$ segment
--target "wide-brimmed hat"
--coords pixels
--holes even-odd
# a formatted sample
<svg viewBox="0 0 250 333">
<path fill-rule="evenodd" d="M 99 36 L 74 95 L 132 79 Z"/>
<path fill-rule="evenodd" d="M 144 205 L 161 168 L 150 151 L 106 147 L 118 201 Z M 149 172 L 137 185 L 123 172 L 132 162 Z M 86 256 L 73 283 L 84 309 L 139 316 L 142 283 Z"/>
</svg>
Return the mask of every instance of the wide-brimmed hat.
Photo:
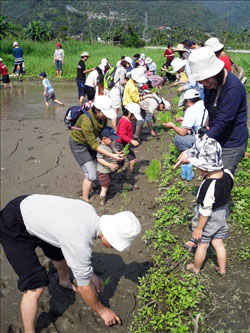
<svg viewBox="0 0 250 333">
<path fill-rule="evenodd" d="M 211 38 L 210 38 L 206 41 L 204 45 L 206 46 L 204 47 L 209 47 L 215 52 L 216 52 L 224 48 L 224 45 L 221 43 L 220 43 L 218 38 L 214 37 L 213 37 Z"/>
<path fill-rule="evenodd" d="M 175 58 L 171 63 L 172 69 L 173 67 L 173 72 L 175 73 L 177 72 L 187 64 L 187 60 L 185 59 Z"/>
<path fill-rule="evenodd" d="M 145 64 L 149 64 L 152 63 L 152 59 L 149 57 L 148 56 L 145 60 Z"/>
<path fill-rule="evenodd" d="M 224 62 L 217 58 L 215 54 L 211 48 L 207 47 L 202 47 L 191 53 L 189 57 L 188 62 L 190 66 L 192 76 L 195 81 L 201 81 L 214 76 L 218 74 L 224 67 Z"/>
<path fill-rule="evenodd" d="M 179 51 L 185 52 L 189 51 L 185 48 L 183 44 L 177 44 L 177 46 L 173 48 L 173 51 Z"/>
<path fill-rule="evenodd" d="M 197 139 L 193 147 L 189 149 L 186 153 L 188 161 L 194 166 L 205 171 L 211 172 L 223 169 L 222 150 L 221 146 L 214 138 L 205 137 L 207 138 L 201 138 Z"/>
<path fill-rule="evenodd" d="M 149 80 L 147 78 L 143 73 L 142 69 L 139 67 L 137 68 L 136 68 L 131 71 L 131 75 L 132 79 L 138 83 L 145 83 Z"/>
<path fill-rule="evenodd" d="M 110 97 L 106 96 L 102 95 L 104 96 L 97 96 L 94 101 L 94 107 L 101 111 L 108 119 L 112 119 L 117 117 L 117 115 L 115 111 L 113 110 L 112 106 L 112 102 Z"/>
<path fill-rule="evenodd" d="M 113 139 L 111 140 L 115 140 L 119 139 L 119 136 L 117 136 L 115 130 L 111 127 L 109 126 L 105 126 L 100 133 L 100 137 L 102 138 L 103 137 L 107 137 Z"/>
<path fill-rule="evenodd" d="M 133 213 L 129 211 L 125 211 L 112 215 L 105 215 L 101 216 L 100 221 L 100 229 L 103 235 L 113 248 L 121 252 L 129 248 L 134 240 L 138 236 L 141 231 L 141 225 L 139 221 Z"/>
<path fill-rule="evenodd" d="M 17 41 L 16 40 L 13 44 L 13 48 L 14 47 L 19 45 Z"/>
<path fill-rule="evenodd" d="M 198 90 L 194 89 L 189 89 L 185 91 L 184 94 L 184 100 L 192 99 L 195 98 L 200 97 L 200 92 Z"/>
<path fill-rule="evenodd" d="M 124 60 L 128 63 L 129 63 L 132 68 L 133 66 L 133 61 L 131 57 L 125 56 Z"/>
<path fill-rule="evenodd" d="M 132 103 L 127 104 L 125 107 L 127 110 L 135 116 L 136 120 L 140 121 L 144 119 L 142 118 L 139 104 L 135 103 L 132 102 Z"/>
<path fill-rule="evenodd" d="M 81 57 L 90 57 L 89 53 L 85 51 L 83 53 L 82 51 Z"/>
</svg>

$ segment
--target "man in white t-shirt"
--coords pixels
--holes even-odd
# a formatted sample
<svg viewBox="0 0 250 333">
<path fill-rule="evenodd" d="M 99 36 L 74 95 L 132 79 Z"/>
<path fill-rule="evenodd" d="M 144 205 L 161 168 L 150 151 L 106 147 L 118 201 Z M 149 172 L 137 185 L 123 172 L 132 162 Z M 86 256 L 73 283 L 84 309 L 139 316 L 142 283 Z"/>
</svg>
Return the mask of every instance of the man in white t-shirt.
<svg viewBox="0 0 250 333">
<path fill-rule="evenodd" d="M 49 282 L 46 270 L 40 263 L 35 251 L 36 247 L 40 247 L 48 258 L 52 260 L 54 265 L 58 272 L 59 286 L 79 292 L 82 298 L 93 310 L 97 312 L 104 321 L 106 325 L 121 324 L 120 319 L 115 312 L 103 305 L 97 297 L 96 293 L 100 293 L 103 288 L 102 280 L 95 275 L 91 264 L 92 246 L 92 241 L 99 238 L 105 247 L 123 251 L 130 247 L 133 241 L 141 231 L 140 223 L 134 214 L 128 211 L 112 215 L 98 216 L 94 208 L 89 204 L 81 200 L 70 199 L 57 196 L 33 194 L 28 196 L 21 196 L 10 201 L 0 212 L 0 240 L 9 261 L 18 276 L 18 289 L 23 292 L 21 303 L 21 311 L 25 333 L 35 333 L 35 325 L 39 299 Z M 76 281 L 73 287 L 70 280 L 70 268 Z"/>
<path fill-rule="evenodd" d="M 196 140 L 196 135 L 201 127 L 205 124 L 208 114 L 205 108 L 203 100 L 201 100 L 199 91 L 195 89 L 190 89 L 185 92 L 184 97 L 184 103 L 187 108 L 184 114 L 184 117 L 177 118 L 177 122 L 181 122 L 181 127 L 176 126 L 173 122 L 164 123 L 164 127 L 169 128 L 174 130 L 177 134 L 174 139 L 176 146 L 181 152 L 192 147 Z"/>
</svg>

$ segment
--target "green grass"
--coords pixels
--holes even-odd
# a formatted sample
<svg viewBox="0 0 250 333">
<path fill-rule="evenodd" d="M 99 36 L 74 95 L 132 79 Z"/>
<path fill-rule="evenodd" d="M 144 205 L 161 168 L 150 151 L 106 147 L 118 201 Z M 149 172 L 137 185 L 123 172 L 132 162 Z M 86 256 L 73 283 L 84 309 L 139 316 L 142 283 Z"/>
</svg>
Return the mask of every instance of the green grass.
<svg viewBox="0 0 250 333">
<path fill-rule="evenodd" d="M 150 164 L 145 170 L 145 172 L 147 176 L 149 181 L 157 181 L 159 178 L 161 171 L 161 162 L 158 160 L 152 160 L 151 159 Z"/>
</svg>

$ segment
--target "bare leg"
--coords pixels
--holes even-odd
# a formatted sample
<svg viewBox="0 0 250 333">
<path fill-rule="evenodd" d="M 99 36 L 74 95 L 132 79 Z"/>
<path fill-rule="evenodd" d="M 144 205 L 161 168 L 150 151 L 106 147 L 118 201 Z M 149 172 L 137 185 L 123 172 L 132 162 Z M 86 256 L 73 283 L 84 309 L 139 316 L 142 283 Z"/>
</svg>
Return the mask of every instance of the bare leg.
<svg viewBox="0 0 250 333">
<path fill-rule="evenodd" d="M 85 96 L 80 96 L 79 103 L 81 105 L 83 105 L 85 98 Z"/>
<path fill-rule="evenodd" d="M 64 287 L 71 289 L 72 289 L 72 285 L 70 281 L 70 271 L 68 266 L 65 260 L 61 260 L 63 261 L 53 261 L 53 263 L 58 273 L 59 280 L 59 284 Z"/>
<path fill-rule="evenodd" d="M 49 103 L 47 102 L 45 102 L 46 107 L 49 107 Z"/>
<path fill-rule="evenodd" d="M 100 203 L 103 207 L 105 205 L 107 190 L 108 192 L 108 187 L 105 187 L 101 186 L 100 199 L 101 200 Z"/>
<path fill-rule="evenodd" d="M 127 175 L 126 178 L 129 179 L 130 179 L 132 173 L 135 165 L 136 163 L 136 159 L 135 159 L 131 161 L 130 161 L 128 165 L 127 171 Z"/>
<path fill-rule="evenodd" d="M 9 83 L 9 88 L 12 89 L 13 89 L 13 87 L 11 83 Z"/>
<path fill-rule="evenodd" d="M 82 189 L 83 195 L 83 200 L 87 202 L 89 202 L 89 196 L 92 186 L 92 181 L 89 180 L 85 178 L 83 181 Z"/>
<path fill-rule="evenodd" d="M 209 246 L 209 243 L 199 243 L 197 247 L 197 248 L 194 259 L 194 263 L 191 263 L 186 266 L 187 270 L 189 270 L 196 274 L 198 274 L 204 261 L 206 257 L 207 250 Z"/>
<path fill-rule="evenodd" d="M 117 118 L 113 118 L 112 120 L 111 118 L 111 123 L 113 128 L 116 128 L 117 124 L 116 125 L 117 121 Z M 115 111 L 118 116 L 119 109 L 120 108 L 114 108 L 113 110 Z"/>
<path fill-rule="evenodd" d="M 34 290 L 29 290 L 25 291 L 22 297 L 21 304 L 21 311 L 23 324 L 25 333 L 35 333 L 35 325 L 38 307 L 38 302 L 42 293 L 44 289 L 45 288 L 41 287 Z"/>
<path fill-rule="evenodd" d="M 212 241 L 212 245 L 214 248 L 215 249 L 218 263 L 218 272 L 223 275 L 224 274 L 226 273 L 226 265 L 227 257 L 226 250 L 224 246 L 223 240 L 221 239 L 213 239 Z"/>
<path fill-rule="evenodd" d="M 5 83 L 3 83 L 4 90 L 5 89 L 7 88 L 7 84 Z"/>
<path fill-rule="evenodd" d="M 58 100 L 56 99 L 55 98 L 54 102 L 62 106 L 64 106 L 64 104 Z"/>
<path fill-rule="evenodd" d="M 155 131 L 153 129 L 153 125 L 151 121 L 149 121 L 148 120 L 147 125 L 151 133 L 151 135 L 155 137 L 156 135 Z"/>
</svg>

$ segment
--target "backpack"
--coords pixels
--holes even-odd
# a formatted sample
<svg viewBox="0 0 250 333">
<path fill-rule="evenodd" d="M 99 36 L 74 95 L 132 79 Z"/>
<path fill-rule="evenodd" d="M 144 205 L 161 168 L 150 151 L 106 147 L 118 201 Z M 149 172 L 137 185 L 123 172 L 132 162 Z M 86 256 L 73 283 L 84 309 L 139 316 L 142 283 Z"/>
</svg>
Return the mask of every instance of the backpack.
<svg viewBox="0 0 250 333">
<path fill-rule="evenodd" d="M 114 86 L 118 81 L 116 82 L 114 82 L 114 78 L 117 67 L 110 67 L 108 71 L 105 73 L 104 78 L 104 88 L 108 90 L 112 89 Z"/>
<path fill-rule="evenodd" d="M 67 111 L 64 118 L 64 123 L 66 127 L 70 130 L 75 129 L 81 130 L 81 128 L 75 127 L 74 126 L 76 122 L 80 115 L 84 114 L 82 113 L 86 114 L 91 121 L 91 122 L 93 126 L 93 121 L 89 112 L 85 110 L 84 105 L 83 107 L 79 106 L 71 106 Z"/>
<path fill-rule="evenodd" d="M 239 79 L 244 86 L 245 82 L 246 84 L 247 78 L 245 75 L 244 71 L 242 67 L 232 62 L 232 61 L 230 58 L 231 62 L 231 71 L 235 76 L 239 78 Z"/>
</svg>

